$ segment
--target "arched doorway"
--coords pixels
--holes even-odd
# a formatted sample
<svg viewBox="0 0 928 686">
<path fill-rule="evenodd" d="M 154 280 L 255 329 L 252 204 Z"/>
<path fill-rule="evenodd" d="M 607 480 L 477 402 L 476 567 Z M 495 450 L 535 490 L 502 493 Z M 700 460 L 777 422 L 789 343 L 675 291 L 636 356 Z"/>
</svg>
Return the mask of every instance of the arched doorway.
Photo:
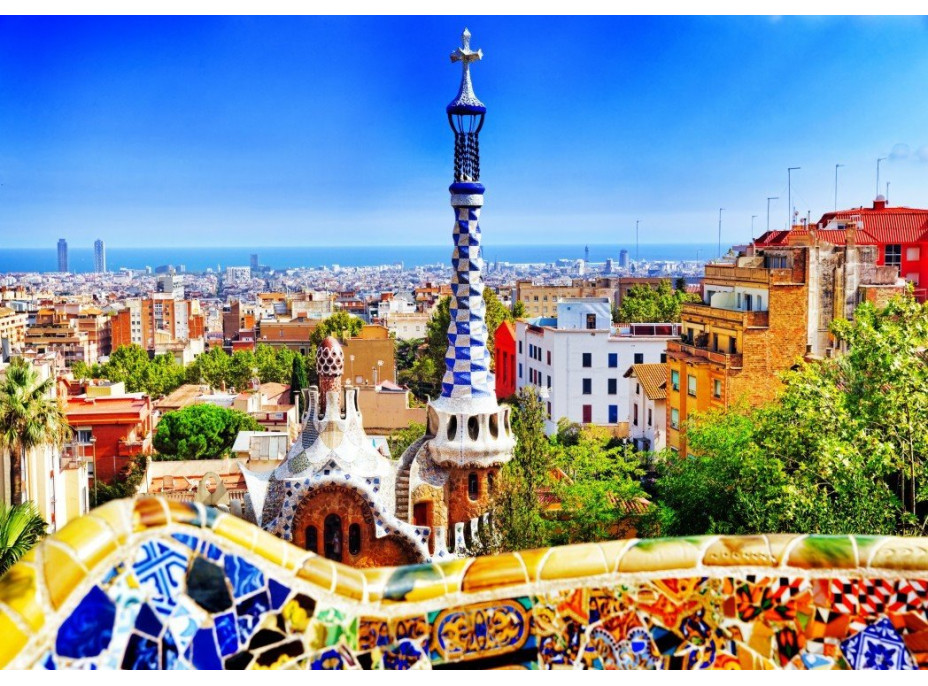
<svg viewBox="0 0 928 686">
<path fill-rule="evenodd" d="M 342 521 L 340 516 L 336 514 L 329 514 L 324 521 L 324 553 L 326 558 L 341 562 L 342 558 L 343 544 Z"/>
</svg>

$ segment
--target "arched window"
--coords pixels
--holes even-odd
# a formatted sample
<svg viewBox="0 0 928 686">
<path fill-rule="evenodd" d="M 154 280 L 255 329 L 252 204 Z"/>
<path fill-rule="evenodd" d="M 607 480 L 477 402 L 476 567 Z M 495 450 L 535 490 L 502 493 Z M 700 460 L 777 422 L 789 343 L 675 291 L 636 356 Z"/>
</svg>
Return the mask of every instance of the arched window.
<svg viewBox="0 0 928 686">
<path fill-rule="evenodd" d="M 487 482 L 488 494 L 493 492 L 495 476 L 494 472 L 489 472 L 487 476 Z"/>
<path fill-rule="evenodd" d="M 361 548 L 361 528 L 359 524 L 355 523 L 349 526 L 348 535 L 348 549 L 350 554 L 355 555 L 359 555 Z"/>
<path fill-rule="evenodd" d="M 305 549 L 312 552 L 318 552 L 318 533 L 315 526 L 307 526 L 305 532 Z"/>
<path fill-rule="evenodd" d="M 343 544 L 342 525 L 341 518 L 335 514 L 330 514 L 325 518 L 324 525 L 324 553 L 327 558 L 340 562 L 342 559 L 342 548 Z"/>
<path fill-rule="evenodd" d="M 477 500 L 479 492 L 479 487 L 478 474 L 471 472 L 468 476 L 468 495 L 471 500 Z"/>
</svg>

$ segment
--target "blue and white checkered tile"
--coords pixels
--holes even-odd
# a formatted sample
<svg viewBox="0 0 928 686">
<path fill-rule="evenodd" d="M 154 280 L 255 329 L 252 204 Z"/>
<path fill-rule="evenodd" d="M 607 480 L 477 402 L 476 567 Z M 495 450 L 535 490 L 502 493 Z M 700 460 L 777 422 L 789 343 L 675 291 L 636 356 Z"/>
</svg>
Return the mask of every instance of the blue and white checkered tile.
<svg viewBox="0 0 928 686">
<path fill-rule="evenodd" d="M 161 615 L 166 617 L 170 615 L 176 603 L 175 599 L 183 588 L 188 558 L 187 552 L 158 541 L 151 541 L 142 544 L 133 564 L 133 570 L 141 586 L 149 591 L 148 601 Z"/>
<path fill-rule="evenodd" d="M 917 666 L 901 637 L 888 619 L 884 618 L 841 643 L 842 652 L 850 665 L 857 670 L 916 670 Z"/>
</svg>

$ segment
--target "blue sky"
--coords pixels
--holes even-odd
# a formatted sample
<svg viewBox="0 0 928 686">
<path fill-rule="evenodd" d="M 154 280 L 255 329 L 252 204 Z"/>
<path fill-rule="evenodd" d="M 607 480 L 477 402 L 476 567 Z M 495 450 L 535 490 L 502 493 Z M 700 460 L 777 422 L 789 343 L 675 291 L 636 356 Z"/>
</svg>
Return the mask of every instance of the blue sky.
<svg viewBox="0 0 928 686">
<path fill-rule="evenodd" d="M 447 59 L 466 24 L 486 58 L 472 69 L 476 93 L 489 108 L 481 140 L 481 178 L 488 188 L 482 222 L 486 241 L 498 243 L 626 243 L 641 219 L 641 242 L 712 242 L 717 235 L 719 207 L 723 207 L 723 242 L 739 242 L 765 228 L 767 196 L 780 196 L 771 205 L 771 228 L 781 228 L 787 221 L 787 167 L 799 166 L 792 183 L 794 206 L 814 219 L 833 208 L 835 163 L 844 164 L 839 173 L 839 207 L 870 204 L 876 192 L 876 159 L 882 156 L 880 193 L 888 180 L 890 204 L 928 207 L 928 22 L 919 18 L 614 17 L 180 18 L 165 17 L 43 18 L 2 17 L 0 26 L 0 247 L 47 247 L 63 236 L 75 247 L 102 237 L 110 246 L 190 245 L 439 244 L 448 243 L 453 219 L 446 189 L 451 180 L 452 138 L 443 109 L 456 92 L 461 70 Z"/>
</svg>

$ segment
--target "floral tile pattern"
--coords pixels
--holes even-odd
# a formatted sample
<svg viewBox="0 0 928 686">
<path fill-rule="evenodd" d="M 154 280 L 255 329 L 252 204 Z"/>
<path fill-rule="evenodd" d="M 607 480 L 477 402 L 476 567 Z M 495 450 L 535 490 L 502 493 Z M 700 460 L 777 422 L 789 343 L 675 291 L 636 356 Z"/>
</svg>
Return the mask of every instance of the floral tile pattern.
<svg viewBox="0 0 928 686">
<path fill-rule="evenodd" d="M 108 503 L 42 543 L 0 579 L 0 667 L 47 669 L 438 669 L 460 666 L 473 669 L 928 669 L 928 541 L 922 539 L 785 536 L 717 537 L 611 542 L 391 569 L 353 570 L 309 554 L 226 514 L 195 505 L 149 499 Z M 65 583 L 53 575 L 61 561 L 81 574 Z"/>
</svg>

